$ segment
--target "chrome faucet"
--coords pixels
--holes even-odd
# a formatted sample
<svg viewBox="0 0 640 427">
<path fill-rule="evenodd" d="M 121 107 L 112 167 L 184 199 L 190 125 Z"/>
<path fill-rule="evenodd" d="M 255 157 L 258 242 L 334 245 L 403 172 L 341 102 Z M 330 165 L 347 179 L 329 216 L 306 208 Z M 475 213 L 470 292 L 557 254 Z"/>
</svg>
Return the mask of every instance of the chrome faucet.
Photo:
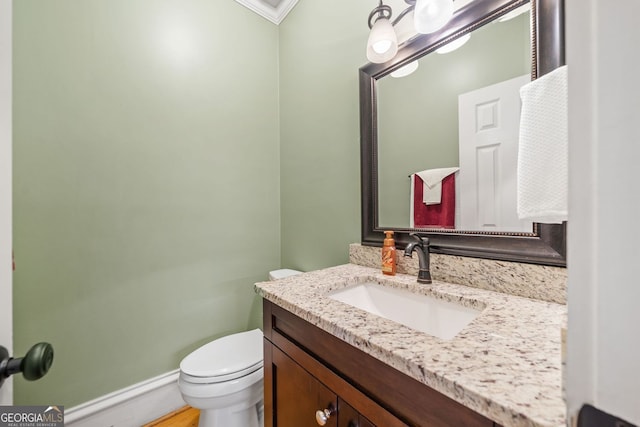
<svg viewBox="0 0 640 427">
<path fill-rule="evenodd" d="M 404 253 L 404 257 L 412 257 L 412 252 L 417 250 L 419 262 L 419 269 L 417 281 L 420 283 L 428 284 L 432 283 L 430 271 L 429 239 L 421 237 L 416 233 L 409 234 L 417 240 L 410 243 L 406 247 Z"/>
</svg>

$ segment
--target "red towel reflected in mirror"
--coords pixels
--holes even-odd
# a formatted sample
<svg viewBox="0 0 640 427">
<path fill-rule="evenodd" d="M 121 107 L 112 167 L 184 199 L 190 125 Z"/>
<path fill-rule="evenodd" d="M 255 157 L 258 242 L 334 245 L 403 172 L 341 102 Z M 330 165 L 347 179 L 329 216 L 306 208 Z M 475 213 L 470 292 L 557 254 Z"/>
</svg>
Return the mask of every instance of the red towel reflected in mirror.
<svg viewBox="0 0 640 427">
<path fill-rule="evenodd" d="M 423 201 L 423 180 L 416 174 L 413 175 L 414 194 L 413 201 L 414 228 L 444 228 L 451 229 L 455 228 L 455 173 L 451 174 L 442 180 L 442 195 L 440 204 L 426 205 Z"/>
</svg>

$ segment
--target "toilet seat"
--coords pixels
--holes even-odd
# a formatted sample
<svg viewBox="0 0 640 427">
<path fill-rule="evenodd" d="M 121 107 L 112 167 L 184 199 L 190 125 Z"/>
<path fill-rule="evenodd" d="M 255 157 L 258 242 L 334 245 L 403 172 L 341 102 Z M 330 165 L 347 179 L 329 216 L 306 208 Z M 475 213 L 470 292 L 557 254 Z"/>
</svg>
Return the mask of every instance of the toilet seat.
<svg viewBox="0 0 640 427">
<path fill-rule="evenodd" d="M 197 349 L 183 359 L 180 364 L 181 380 L 187 382 L 197 384 L 204 383 L 209 384 L 230 381 L 247 376 L 263 367 L 263 335 L 261 329 L 255 329 L 251 331 L 226 336 L 213 341 Z"/>
<path fill-rule="evenodd" d="M 179 377 L 178 382 L 181 393 L 185 396 L 200 398 L 212 398 L 226 396 L 237 393 L 243 393 L 248 391 L 259 384 L 262 390 L 264 372 L 263 367 L 243 377 L 234 380 L 205 383 L 190 382 L 182 373 Z"/>
<path fill-rule="evenodd" d="M 237 372 L 233 372 L 228 374 L 208 377 L 206 376 L 198 376 L 190 375 L 184 372 L 180 372 L 180 377 L 182 381 L 195 384 L 212 384 L 219 383 L 228 382 L 242 378 L 259 370 L 264 366 L 262 361 L 250 367 Z"/>
</svg>

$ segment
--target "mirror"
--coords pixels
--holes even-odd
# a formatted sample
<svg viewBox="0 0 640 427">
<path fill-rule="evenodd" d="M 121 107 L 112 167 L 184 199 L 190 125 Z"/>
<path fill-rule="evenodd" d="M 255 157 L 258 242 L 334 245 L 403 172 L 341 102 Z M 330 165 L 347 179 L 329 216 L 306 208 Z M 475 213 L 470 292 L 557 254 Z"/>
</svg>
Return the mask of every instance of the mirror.
<svg viewBox="0 0 640 427">
<path fill-rule="evenodd" d="M 524 12 L 508 20 L 498 19 L 474 31 L 464 45 L 449 53 L 433 53 L 417 59 L 418 68 L 408 76 L 397 78 L 392 74 L 377 80 L 378 132 L 378 205 L 380 226 L 412 228 L 420 226 L 420 215 L 416 226 L 410 212 L 420 213 L 420 205 L 415 210 L 411 205 L 411 173 L 440 168 L 460 167 L 455 174 L 457 194 L 455 198 L 455 221 L 451 225 L 458 230 L 481 231 L 512 231 L 533 233 L 533 222 L 517 220 L 515 178 L 516 174 L 519 113 L 519 87 L 531 80 L 530 5 L 524 5 L 516 11 Z M 474 140 L 478 135 L 474 128 L 477 124 L 475 119 L 488 121 L 481 127 L 484 149 L 478 151 Z M 479 165 L 478 175 L 498 178 L 483 186 L 474 172 Z M 480 112 L 490 117 L 475 117 L 477 104 L 484 105 Z M 517 84 L 509 84 L 515 77 Z M 488 193 L 478 198 L 478 193 Z M 468 164 L 460 168 L 462 162 Z"/>
<path fill-rule="evenodd" d="M 502 165 L 502 178 L 493 185 L 499 190 L 500 207 L 506 211 L 497 217 L 504 218 L 511 214 L 515 221 L 490 221 L 469 217 L 469 207 L 487 199 L 486 194 L 477 195 L 477 183 L 468 184 L 469 176 L 484 175 L 476 171 L 464 173 L 470 168 L 459 166 L 477 163 L 478 159 L 470 161 L 465 151 L 466 126 L 477 125 L 478 118 L 463 114 L 467 99 L 477 100 L 476 93 L 510 85 L 516 97 L 513 110 L 519 112 L 519 95 L 516 89 L 530 79 L 564 64 L 562 0 L 529 3 L 525 0 L 473 1 L 457 11 L 448 25 L 437 33 L 414 37 L 402 46 L 395 58 L 384 64 L 368 64 L 360 69 L 362 204 L 362 244 L 381 246 L 385 229 L 395 229 L 398 245 L 407 244 L 409 232 L 418 231 L 430 236 L 433 252 L 561 266 L 565 265 L 565 225 L 535 224 L 518 221 L 515 212 L 515 157 Z M 444 167 L 461 167 L 455 174 L 455 221 L 446 224 L 414 223 L 412 181 L 416 178 L 410 175 L 424 170 Z M 435 50 L 467 34 L 471 36 L 470 40 L 456 51 L 445 55 L 436 54 Z M 390 73 L 418 60 L 419 68 L 411 75 L 396 79 Z M 500 17 L 522 8 L 531 11 L 501 23 Z M 517 123 L 514 140 L 517 155 Z M 419 183 L 414 181 L 417 195 Z M 492 172 L 492 179 L 500 175 Z M 511 120 L 519 121 L 519 115 Z M 513 201 L 505 202 L 511 196 Z"/>
</svg>

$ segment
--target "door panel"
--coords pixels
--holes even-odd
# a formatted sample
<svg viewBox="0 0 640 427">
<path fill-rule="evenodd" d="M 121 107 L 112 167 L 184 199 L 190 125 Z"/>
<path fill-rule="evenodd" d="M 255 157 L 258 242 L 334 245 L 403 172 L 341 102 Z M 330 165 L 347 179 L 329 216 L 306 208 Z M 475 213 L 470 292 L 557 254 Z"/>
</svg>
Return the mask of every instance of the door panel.
<svg viewBox="0 0 640 427">
<path fill-rule="evenodd" d="M 0 345 L 6 347 L 12 355 L 12 256 L 11 217 L 12 201 L 11 190 L 12 174 L 11 147 L 12 141 L 11 118 L 12 100 L 11 91 L 12 81 L 11 77 L 12 15 L 12 0 L 0 1 Z M 8 405 L 12 403 L 12 382 L 10 377 L 0 390 L 0 405 Z"/>
<path fill-rule="evenodd" d="M 457 209 L 456 228 L 467 230 L 525 232 L 533 232 L 532 222 L 519 220 L 517 216 L 517 165 L 520 113 L 521 105 L 519 91 L 520 87 L 529 82 L 531 77 L 526 75 L 460 95 L 459 100 L 459 150 L 460 170 L 457 178 Z"/>
</svg>

